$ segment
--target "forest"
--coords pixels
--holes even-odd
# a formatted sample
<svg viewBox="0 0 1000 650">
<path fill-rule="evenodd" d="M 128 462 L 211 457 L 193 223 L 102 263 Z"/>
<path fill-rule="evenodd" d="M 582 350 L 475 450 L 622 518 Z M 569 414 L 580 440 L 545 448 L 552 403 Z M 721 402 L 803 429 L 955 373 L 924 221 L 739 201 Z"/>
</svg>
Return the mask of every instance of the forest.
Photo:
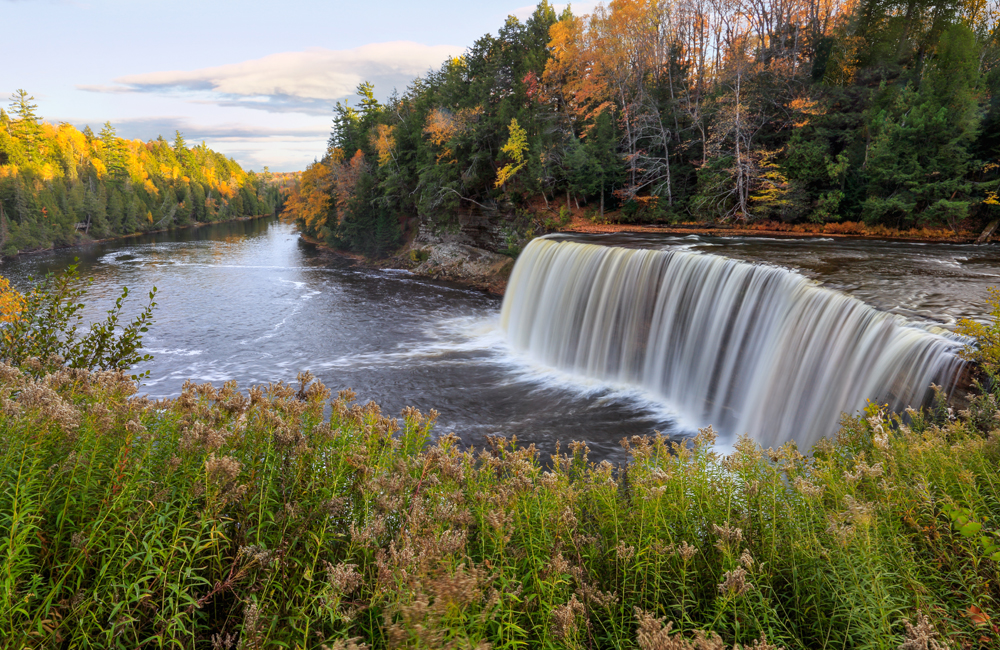
<svg viewBox="0 0 1000 650">
<path fill-rule="evenodd" d="M 379 256 L 399 244 L 402 224 L 413 223 L 439 230 L 455 227 L 462 214 L 478 213 L 514 243 L 528 231 L 573 213 L 622 222 L 812 223 L 851 222 L 894 228 L 976 229 L 1000 215 L 1000 5 L 994 0 L 935 2 L 922 0 L 614 0 L 581 17 L 567 7 L 560 15 L 544 0 L 525 22 L 511 16 L 496 34 L 485 34 L 467 51 L 380 103 L 370 82 L 359 85 L 360 103 L 337 103 L 327 152 L 305 171 L 284 212 L 308 235 L 341 248 Z"/>
<path fill-rule="evenodd" d="M 171 144 L 162 137 L 148 142 L 120 138 L 111 124 L 106 122 L 98 135 L 87 126 L 82 132 L 68 123 L 53 124 L 42 121 L 33 97 L 21 89 L 11 97 L 10 112 L 0 109 L 0 255 L 10 256 L 22 251 L 69 245 L 89 239 L 98 239 L 246 216 L 278 213 L 283 198 L 266 167 L 262 174 L 245 171 L 233 160 L 208 148 L 204 143 L 190 148 L 179 131 Z"/>
</svg>

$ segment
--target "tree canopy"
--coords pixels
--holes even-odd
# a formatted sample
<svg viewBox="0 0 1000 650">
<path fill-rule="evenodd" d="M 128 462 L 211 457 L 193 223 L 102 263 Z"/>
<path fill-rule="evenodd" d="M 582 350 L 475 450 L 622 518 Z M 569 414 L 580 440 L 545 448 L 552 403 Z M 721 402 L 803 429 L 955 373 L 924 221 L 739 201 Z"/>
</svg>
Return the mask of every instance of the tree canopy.
<svg viewBox="0 0 1000 650">
<path fill-rule="evenodd" d="M 119 138 L 113 125 L 107 122 L 96 137 L 89 126 L 81 132 L 71 125 L 44 123 L 38 115 L 33 96 L 20 89 L 11 97 L 10 114 L 0 109 L 0 254 L 11 255 L 24 250 L 71 244 L 85 238 L 101 238 L 248 215 L 271 214 L 281 210 L 280 190 L 261 175 L 243 170 L 236 162 L 202 145 L 189 147 L 178 131 L 172 146 L 162 138 L 147 142 Z"/>
<path fill-rule="evenodd" d="M 497 33 L 484 35 L 460 58 L 452 59 L 380 105 L 370 83 L 361 84 L 359 107 L 338 103 L 328 150 L 304 178 L 286 212 L 311 234 L 343 247 L 360 250 L 347 226 L 362 207 L 369 217 L 447 229 L 465 212 L 479 212 L 502 228 L 521 226 L 548 210 L 582 204 L 595 213 L 609 207 L 622 220 L 668 221 L 681 220 L 820 222 L 847 220 L 898 228 L 975 226 L 998 216 L 994 195 L 1000 183 L 1000 10 L 997 0 L 939 3 L 916 0 L 613 0 L 584 16 L 557 12 L 544 0 L 525 22 L 510 16 Z"/>
</svg>

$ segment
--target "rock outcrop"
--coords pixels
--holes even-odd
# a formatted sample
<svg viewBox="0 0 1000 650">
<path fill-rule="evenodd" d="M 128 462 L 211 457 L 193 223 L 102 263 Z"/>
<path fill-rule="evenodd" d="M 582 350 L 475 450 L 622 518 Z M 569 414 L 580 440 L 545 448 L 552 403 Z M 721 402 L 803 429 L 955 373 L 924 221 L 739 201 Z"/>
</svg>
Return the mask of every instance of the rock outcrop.
<svg viewBox="0 0 1000 650">
<path fill-rule="evenodd" d="M 446 279 L 464 283 L 495 293 L 502 294 L 506 286 L 507 279 L 514 265 L 512 258 L 468 245 L 456 243 L 439 243 L 435 244 L 414 244 L 411 248 L 410 256 L 417 265 L 411 268 L 412 272 L 440 279 Z"/>
</svg>

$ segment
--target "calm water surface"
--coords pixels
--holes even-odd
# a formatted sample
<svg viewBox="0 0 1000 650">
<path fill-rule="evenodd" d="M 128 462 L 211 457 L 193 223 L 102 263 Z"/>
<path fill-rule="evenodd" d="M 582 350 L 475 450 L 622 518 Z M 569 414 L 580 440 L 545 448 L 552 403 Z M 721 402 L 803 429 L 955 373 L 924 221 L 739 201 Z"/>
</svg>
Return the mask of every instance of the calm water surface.
<svg viewBox="0 0 1000 650">
<path fill-rule="evenodd" d="M 85 298 L 93 318 L 100 318 L 125 284 L 130 288 L 132 312 L 142 306 L 141 296 L 158 286 L 156 321 L 144 341 L 154 357 L 143 390 L 153 397 L 177 396 L 185 379 L 216 384 L 234 378 L 242 386 L 279 380 L 293 381 L 299 371 L 309 369 L 333 390 L 352 387 L 361 401 L 376 400 L 387 413 L 398 413 L 405 406 L 439 410 L 438 432 L 455 431 L 465 442 L 479 446 L 488 434 L 514 435 L 549 452 L 557 441 L 586 440 L 598 457 L 620 460 L 618 442 L 623 436 L 657 431 L 685 435 L 669 407 L 626 387 L 610 386 L 537 366 L 509 351 L 497 324 L 501 299 L 454 285 L 418 278 L 401 271 L 362 269 L 300 241 L 291 226 L 268 219 L 185 230 L 18 258 L 0 267 L 0 272 L 23 289 L 45 271 L 62 269 L 79 256 L 81 274 L 95 278 Z M 852 294 L 880 308 L 951 327 L 959 317 L 980 315 L 987 287 L 1000 283 L 1000 263 L 996 247 L 894 244 L 859 241 L 729 239 L 623 234 L 572 236 L 575 241 L 657 248 L 679 247 L 791 267 L 816 280 Z"/>
</svg>

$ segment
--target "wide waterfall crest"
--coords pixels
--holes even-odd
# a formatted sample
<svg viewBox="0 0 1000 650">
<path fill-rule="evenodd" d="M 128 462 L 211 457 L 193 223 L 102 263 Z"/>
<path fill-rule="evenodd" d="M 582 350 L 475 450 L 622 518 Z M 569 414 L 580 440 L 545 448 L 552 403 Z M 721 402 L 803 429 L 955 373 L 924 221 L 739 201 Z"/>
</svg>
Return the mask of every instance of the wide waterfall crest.
<svg viewBox="0 0 1000 650">
<path fill-rule="evenodd" d="M 962 367 L 958 341 L 874 308 L 854 298 L 817 285 L 791 270 L 742 262 L 714 255 L 674 251 L 640 250 L 537 239 L 525 247 L 510 277 L 500 319 L 511 346 L 543 364 L 598 379 L 638 386 L 658 396 L 693 421 L 730 434 L 747 433 L 766 446 L 794 439 L 804 448 L 837 430 L 840 413 L 857 411 L 869 397 L 897 409 L 926 403 L 932 381 L 950 388 Z"/>
</svg>

